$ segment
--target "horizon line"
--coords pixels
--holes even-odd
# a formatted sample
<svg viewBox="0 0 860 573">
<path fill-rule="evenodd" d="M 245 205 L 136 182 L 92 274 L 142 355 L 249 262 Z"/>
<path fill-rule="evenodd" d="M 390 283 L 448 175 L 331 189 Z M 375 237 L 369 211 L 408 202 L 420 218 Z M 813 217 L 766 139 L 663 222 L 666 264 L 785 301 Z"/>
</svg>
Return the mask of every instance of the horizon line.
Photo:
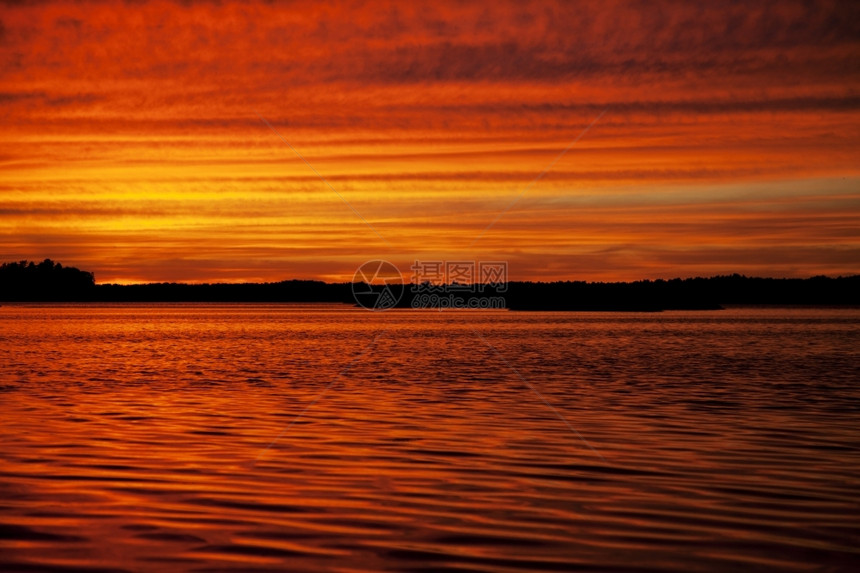
<svg viewBox="0 0 860 573">
<path fill-rule="evenodd" d="M 683 277 L 677 276 L 669 278 L 643 278 L 631 280 L 599 280 L 577 279 L 536 280 L 509 280 L 503 284 L 527 283 L 538 284 L 573 283 L 598 284 L 629 284 L 647 282 L 662 282 L 694 280 L 707 280 L 721 278 L 737 278 L 757 280 L 801 280 L 824 279 L 831 280 L 848 279 L 860 277 L 860 272 L 849 274 L 832 276 L 828 275 L 813 275 L 801 277 L 775 276 L 763 276 L 747 275 L 739 273 L 719 274 L 705 276 L 701 275 Z M 326 285 L 369 284 L 364 281 L 327 281 L 319 279 L 288 278 L 274 281 L 197 282 L 163 281 L 124 283 L 112 282 L 96 282 L 94 286 L 139 286 L 162 285 L 206 286 L 225 285 L 233 286 L 244 285 L 269 285 L 290 282 L 318 283 Z M 403 285 L 432 284 L 434 286 L 468 286 L 477 285 L 489 286 L 494 283 L 463 282 L 433 283 L 429 281 L 402 281 L 385 283 Z"/>
</svg>

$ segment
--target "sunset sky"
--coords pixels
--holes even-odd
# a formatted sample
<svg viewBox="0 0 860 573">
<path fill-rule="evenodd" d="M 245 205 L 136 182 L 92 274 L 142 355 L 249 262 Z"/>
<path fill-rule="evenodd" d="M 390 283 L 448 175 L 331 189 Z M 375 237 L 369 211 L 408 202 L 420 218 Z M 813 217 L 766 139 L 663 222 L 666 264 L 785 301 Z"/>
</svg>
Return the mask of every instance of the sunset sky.
<svg viewBox="0 0 860 573">
<path fill-rule="evenodd" d="M 407 274 L 412 260 L 507 260 L 512 280 L 620 280 L 733 273 L 770 277 L 860 274 L 860 6 L 859 2 L 658 2 L 561 2 L 293 3 L 171 2 L 2 4 L 0 17 L 0 261 L 50 258 L 94 272 L 98 282 L 283 280 L 290 277 L 350 281 L 357 266 L 370 258 L 391 260 Z M 480 238 L 482 231 L 521 194 L 521 198 Z M 581 134 L 581 138 L 536 182 L 536 178 Z M 290 146 L 332 185 L 324 183 Z"/>
</svg>

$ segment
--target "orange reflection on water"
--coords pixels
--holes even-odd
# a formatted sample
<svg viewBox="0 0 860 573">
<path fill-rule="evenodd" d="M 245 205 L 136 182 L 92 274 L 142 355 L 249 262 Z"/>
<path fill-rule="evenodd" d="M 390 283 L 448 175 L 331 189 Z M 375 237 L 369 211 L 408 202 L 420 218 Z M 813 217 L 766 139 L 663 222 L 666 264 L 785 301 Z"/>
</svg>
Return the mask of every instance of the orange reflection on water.
<svg viewBox="0 0 860 573">
<path fill-rule="evenodd" d="M 856 310 L 735 310 L 707 313 L 626 314 L 396 311 L 376 314 L 340 306 L 180 305 L 0 306 L 0 441 L 0 565 L 4 570 L 102 567 L 140 571 L 221 569 L 370 570 L 428 567 L 437 570 L 521 570 L 651 566 L 668 571 L 762 566 L 798 571 L 823 565 L 846 566 L 856 560 L 857 471 L 860 467 L 860 438 L 854 422 L 860 315 Z"/>
</svg>

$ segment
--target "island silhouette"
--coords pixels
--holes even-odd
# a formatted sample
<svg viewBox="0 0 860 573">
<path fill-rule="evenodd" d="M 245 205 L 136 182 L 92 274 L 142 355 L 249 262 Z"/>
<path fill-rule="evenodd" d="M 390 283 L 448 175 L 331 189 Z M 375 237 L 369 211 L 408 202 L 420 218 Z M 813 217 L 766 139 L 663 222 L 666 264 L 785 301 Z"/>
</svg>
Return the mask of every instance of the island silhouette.
<svg viewBox="0 0 860 573">
<path fill-rule="evenodd" d="M 824 276 L 805 278 L 760 278 L 733 274 L 723 276 L 614 282 L 561 281 L 545 282 L 514 281 L 501 285 L 435 285 L 434 292 L 458 297 L 465 304 L 477 297 L 499 297 L 508 310 L 552 311 L 617 311 L 716 310 L 728 305 L 768 305 L 772 306 L 823 305 L 860 306 L 860 275 L 833 278 Z M 30 261 L 11 262 L 0 265 L 0 302 L 271 302 L 355 304 L 353 283 L 329 283 L 313 280 L 288 280 L 266 283 L 155 283 L 126 285 L 112 284 L 96 284 L 93 273 L 46 259 L 38 263 Z M 407 284 L 396 308 L 411 308 L 422 289 Z M 383 291 L 384 286 L 360 283 L 365 290 Z"/>
</svg>

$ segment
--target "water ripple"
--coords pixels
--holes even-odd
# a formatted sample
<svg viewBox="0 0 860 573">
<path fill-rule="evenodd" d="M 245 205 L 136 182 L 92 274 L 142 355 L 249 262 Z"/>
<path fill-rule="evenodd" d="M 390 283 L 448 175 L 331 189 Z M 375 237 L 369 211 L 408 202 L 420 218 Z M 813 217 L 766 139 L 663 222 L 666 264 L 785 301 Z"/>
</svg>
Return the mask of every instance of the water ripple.
<svg viewBox="0 0 860 573">
<path fill-rule="evenodd" d="M 0 307 L 0 440 L 0 568 L 4 571 L 565 571 L 860 570 L 860 432 L 856 421 L 860 406 L 860 312 L 853 310 L 734 310 L 710 313 L 619 314 L 470 312 L 429 313 L 400 311 L 375 315 L 346 308 L 277 305 L 71 305 Z M 601 459 L 538 398 L 525 379 L 600 453 Z M 499 354 L 473 335 L 479 330 Z M 344 367 L 366 351 L 344 376 Z"/>
</svg>

